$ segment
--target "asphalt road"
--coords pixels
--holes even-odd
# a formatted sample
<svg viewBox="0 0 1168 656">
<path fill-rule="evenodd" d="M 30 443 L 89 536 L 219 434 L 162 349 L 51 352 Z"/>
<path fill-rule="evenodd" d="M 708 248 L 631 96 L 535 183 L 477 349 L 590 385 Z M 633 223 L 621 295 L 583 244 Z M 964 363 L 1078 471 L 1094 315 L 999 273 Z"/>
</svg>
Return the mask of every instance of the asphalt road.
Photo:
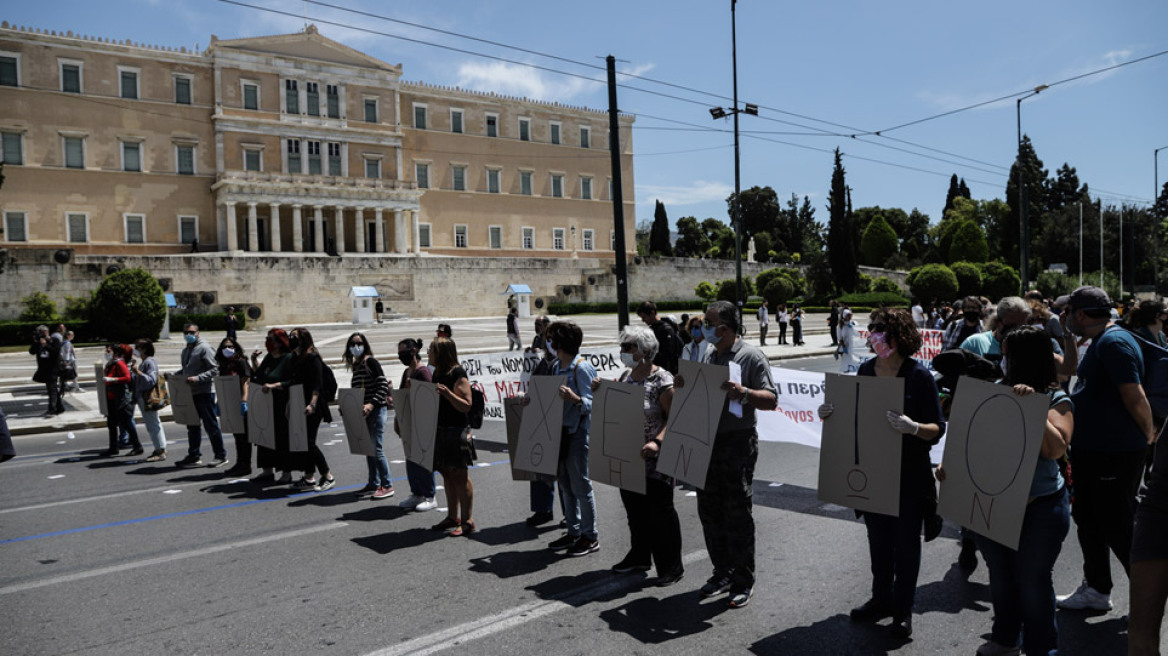
<svg viewBox="0 0 1168 656">
<path fill-rule="evenodd" d="M 452 538 L 427 530 L 442 513 L 406 514 L 395 504 L 409 493 L 403 479 L 396 498 L 378 502 L 353 497 L 366 478 L 364 459 L 349 454 L 339 424 L 321 428 L 321 442 L 340 484 L 325 493 L 300 493 L 227 479 L 214 469 L 178 470 L 169 463 L 97 457 L 106 440 L 104 429 L 19 437 L 20 458 L 0 466 L 0 601 L 5 629 L 0 632 L 0 654 L 422 654 L 468 650 L 483 654 L 971 654 L 988 635 L 992 613 L 984 564 L 967 578 L 954 565 L 957 549 L 952 528 L 924 547 L 912 641 L 894 641 L 884 627 L 854 625 L 847 618 L 848 609 L 866 599 L 870 579 L 864 526 L 848 511 L 814 498 L 818 450 L 793 444 L 763 443 L 755 483 L 759 583 L 751 606 L 731 611 L 723 597 L 701 602 L 696 591 L 710 574 L 694 500 L 683 488 L 675 496 L 682 522 L 686 577 L 672 588 L 646 587 L 642 576 L 612 574 L 608 570 L 628 549 L 628 532 L 617 490 L 597 485 L 601 551 L 572 560 L 551 554 L 544 544 L 560 535 L 556 528 L 528 529 L 528 484 L 511 482 L 502 424 L 489 422 L 477 435 L 481 464 L 473 470 L 479 531 L 471 538 Z M 1127 583 L 1116 563 L 1115 611 L 1106 614 L 1060 613 L 1062 654 L 1095 656 L 1124 653 Z M 1054 574 L 1058 592 L 1070 592 L 1080 580 L 1081 558 L 1072 531 Z M 404 479 L 400 441 L 387 439 L 393 477 Z M 831 369 L 831 358 L 784 361 L 784 366 Z M 185 432 L 165 423 L 175 456 L 184 452 Z"/>
</svg>

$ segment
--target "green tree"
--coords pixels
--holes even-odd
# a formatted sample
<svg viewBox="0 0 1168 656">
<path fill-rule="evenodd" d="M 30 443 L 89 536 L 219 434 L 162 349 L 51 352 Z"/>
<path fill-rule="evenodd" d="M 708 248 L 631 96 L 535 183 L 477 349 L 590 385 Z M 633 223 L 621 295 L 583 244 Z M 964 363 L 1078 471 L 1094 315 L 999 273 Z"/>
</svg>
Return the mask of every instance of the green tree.
<svg viewBox="0 0 1168 656">
<path fill-rule="evenodd" d="M 974 295 L 980 295 L 982 286 L 982 277 L 980 269 L 975 265 L 966 261 L 958 261 L 949 266 L 957 278 L 958 284 L 958 288 L 957 297 L 963 297 Z"/>
<path fill-rule="evenodd" d="M 897 252 L 899 244 L 897 234 L 881 215 L 877 215 L 868 225 L 864 232 L 860 243 L 861 261 L 868 266 L 882 267 L 890 256 Z"/>
<path fill-rule="evenodd" d="M 717 300 L 725 300 L 736 304 L 738 297 L 736 290 L 736 283 L 735 279 L 726 279 L 718 283 L 716 295 Z M 743 292 L 742 297 L 744 300 L 755 293 L 754 286 L 749 276 L 743 276 Z"/>
<path fill-rule="evenodd" d="M 1004 297 L 1018 295 L 1021 283 L 1020 277 L 1015 269 L 1001 262 L 989 262 L 981 265 L 982 281 L 982 294 L 995 301 Z"/>
<path fill-rule="evenodd" d="M 789 280 L 784 277 L 780 276 L 770 280 L 766 286 L 762 289 L 762 296 L 771 307 L 775 307 L 779 304 L 787 302 L 794 297 L 794 290 Z"/>
<path fill-rule="evenodd" d="M 1034 221 L 1043 215 L 1048 207 L 1048 172 L 1039 158 L 1028 136 L 1024 134 L 1016 159 L 1011 168 L 1005 191 L 1005 199 L 1009 206 L 1010 210 L 997 236 L 1000 240 L 998 251 L 1004 258 L 1011 266 L 1019 264 L 1020 222 L 1020 206 L 1018 188 L 1019 170 L 1023 180 L 1029 220 Z"/>
<path fill-rule="evenodd" d="M 155 278 L 143 269 L 135 268 L 116 272 L 105 278 L 95 292 L 91 312 L 91 323 L 98 334 L 108 339 L 128 343 L 143 337 L 157 339 L 165 319 L 166 309 L 163 290 Z"/>
<path fill-rule="evenodd" d="M 949 267 L 939 264 L 927 264 L 912 270 L 909 283 L 913 297 L 925 301 L 936 299 L 946 300 L 955 298 L 957 294 L 959 285 L 955 274 Z"/>
<path fill-rule="evenodd" d="M 642 221 L 637 224 L 635 232 L 636 250 L 639 255 L 650 255 L 650 236 L 652 229 L 652 223 L 648 221 Z"/>
<path fill-rule="evenodd" d="M 854 291 L 858 281 L 858 270 L 856 260 L 856 251 L 853 235 L 852 216 L 850 210 L 850 194 L 846 184 L 841 152 L 837 147 L 834 152 L 834 162 L 829 199 L 828 256 L 832 275 L 837 286 L 844 291 Z"/>
<path fill-rule="evenodd" d="M 798 269 L 783 267 L 775 267 L 759 273 L 755 281 L 756 287 L 760 290 L 765 290 L 771 281 L 778 278 L 785 278 L 792 285 L 792 292 L 795 297 L 805 293 L 806 281 Z"/>
<path fill-rule="evenodd" d="M 717 290 L 714 285 L 707 281 L 701 281 L 695 288 L 695 294 L 700 298 L 706 301 L 712 301 L 716 300 L 717 294 Z"/>
<path fill-rule="evenodd" d="M 1046 298 L 1056 298 L 1060 296 L 1068 294 L 1078 286 L 1077 279 L 1073 279 L 1069 276 L 1059 271 L 1046 270 L 1038 274 L 1033 286 L 1043 293 Z"/>
<path fill-rule="evenodd" d="M 767 262 L 771 261 L 771 254 L 774 253 L 774 240 L 770 232 L 760 232 L 750 238 L 754 240 L 755 252 L 755 261 L 760 262 Z"/>
<path fill-rule="evenodd" d="M 740 197 L 742 217 L 742 239 L 744 244 L 752 237 L 762 233 L 769 233 L 773 234 L 778 226 L 780 207 L 776 192 L 770 187 L 761 187 L 755 186 L 742 191 Z M 732 227 L 735 195 L 731 194 L 727 199 L 728 214 L 731 219 Z"/>
<path fill-rule="evenodd" d="M 948 259 L 952 262 L 962 261 L 971 262 L 985 262 L 988 258 L 988 245 L 983 231 L 976 223 L 966 220 L 961 220 L 954 228 L 948 252 Z"/>
<path fill-rule="evenodd" d="M 56 322 L 59 318 L 55 302 L 46 294 L 38 291 L 30 294 L 21 299 L 21 304 L 26 307 L 19 316 L 19 320 L 25 322 Z"/>
<path fill-rule="evenodd" d="M 879 276 L 874 279 L 871 286 L 871 291 L 875 293 L 894 293 L 902 295 L 905 293 L 900 286 L 886 276 Z"/>
<path fill-rule="evenodd" d="M 678 257 L 699 257 L 706 254 L 712 244 L 695 217 L 690 216 L 677 219 L 677 232 L 678 236 L 674 248 L 674 255 Z"/>
<path fill-rule="evenodd" d="M 650 231 L 649 240 L 649 254 L 669 256 L 673 254 L 670 238 L 670 232 L 669 223 L 665 207 L 661 201 L 657 200 L 654 215 L 654 220 Z"/>
</svg>

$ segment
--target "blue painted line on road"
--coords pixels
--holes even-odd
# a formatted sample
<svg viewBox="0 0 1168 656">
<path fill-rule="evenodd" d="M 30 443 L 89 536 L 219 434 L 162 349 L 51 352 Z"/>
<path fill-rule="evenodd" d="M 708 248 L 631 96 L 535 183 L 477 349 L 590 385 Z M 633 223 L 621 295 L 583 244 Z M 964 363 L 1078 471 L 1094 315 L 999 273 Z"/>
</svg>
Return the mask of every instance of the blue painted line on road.
<svg viewBox="0 0 1168 656">
<path fill-rule="evenodd" d="M 308 491 L 301 493 L 266 499 L 256 499 L 206 508 L 183 511 L 102 524 L 81 527 L 33 535 L 0 540 L 1 545 L 81 533 L 101 529 L 132 525 L 153 521 L 200 514 L 216 511 L 238 508 L 267 503 L 302 498 L 323 493 L 319 491 Z M 359 489 L 363 485 L 353 484 L 351 485 L 334 487 L 331 491 L 343 492 L 348 490 Z M 478 468 L 501 464 L 509 464 L 509 460 L 488 463 L 481 463 L 473 467 Z M 391 483 L 407 480 L 407 476 L 391 479 Z"/>
</svg>

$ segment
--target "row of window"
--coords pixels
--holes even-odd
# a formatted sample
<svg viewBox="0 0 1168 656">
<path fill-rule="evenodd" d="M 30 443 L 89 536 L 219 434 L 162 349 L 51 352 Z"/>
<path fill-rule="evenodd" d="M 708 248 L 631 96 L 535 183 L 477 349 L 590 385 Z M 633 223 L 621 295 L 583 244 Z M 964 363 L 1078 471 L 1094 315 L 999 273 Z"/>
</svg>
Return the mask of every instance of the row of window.
<svg viewBox="0 0 1168 656">
<path fill-rule="evenodd" d="M 488 226 L 488 248 L 493 249 L 502 249 L 504 241 L 503 226 Z M 534 250 L 536 246 L 536 229 L 532 227 L 521 227 L 520 247 L 525 250 Z M 556 250 L 567 250 L 566 230 L 562 228 L 552 228 L 551 233 L 551 249 Z M 459 248 L 468 248 L 468 225 L 457 223 L 454 227 L 454 247 Z M 431 239 L 431 224 L 422 222 L 419 226 L 419 240 L 421 248 L 428 248 L 432 246 Z M 595 230 L 585 228 L 582 232 L 581 250 L 590 251 L 595 250 Z M 610 251 L 615 247 L 615 231 L 610 231 Z"/>
<path fill-rule="evenodd" d="M 429 129 L 429 105 L 422 103 L 413 103 L 414 129 L 425 130 Z M 465 134 L 465 115 L 463 109 L 451 108 L 450 113 L 451 133 Z M 516 137 L 521 141 L 532 141 L 532 119 L 528 117 L 518 117 Z M 484 134 L 488 137 L 499 137 L 499 115 L 495 113 L 485 113 Z M 549 121 L 549 144 L 562 144 L 562 123 L 558 121 Z M 591 148 L 591 126 L 579 125 L 579 148 Z"/>
<path fill-rule="evenodd" d="M 86 165 L 87 135 L 80 133 L 71 133 L 61 132 L 62 160 L 66 168 L 84 169 Z M 18 132 L 0 132 L 0 161 L 12 165 L 24 165 L 24 151 L 23 134 Z M 184 175 L 194 175 L 196 171 L 196 143 L 184 142 L 174 142 L 175 172 Z M 142 141 L 124 139 L 121 143 L 121 170 L 136 172 L 142 171 L 143 150 Z"/>
<path fill-rule="evenodd" d="M 452 191 L 467 191 L 467 179 L 468 167 L 464 165 L 451 165 Z M 431 189 L 430 178 L 431 164 L 418 162 L 415 165 L 415 180 L 419 189 Z M 501 169 L 487 167 L 486 172 L 486 192 L 496 194 L 501 193 Z M 549 177 L 550 196 L 556 198 L 566 197 L 564 181 L 566 175 L 552 172 Z M 519 195 L 533 196 L 534 171 L 519 170 Z M 579 199 L 594 200 L 593 177 L 582 175 L 579 178 Z M 612 197 L 611 179 L 609 179 L 609 197 Z"/>
<path fill-rule="evenodd" d="M 84 63 L 78 60 L 66 59 L 58 59 L 59 90 L 68 93 L 84 93 Z M 141 69 L 137 67 L 123 66 L 117 65 L 119 97 L 126 99 L 141 99 L 141 90 L 140 83 Z M 0 86 L 20 86 L 19 55 L 15 53 L 0 54 Z M 193 75 L 182 73 L 172 73 L 174 103 L 191 105 L 192 97 Z"/>
<path fill-rule="evenodd" d="M 28 213 L 23 211 L 5 211 L 4 216 L 4 242 L 28 242 Z M 90 239 L 89 213 L 65 213 L 66 240 L 71 243 L 88 243 Z M 123 215 L 125 243 L 133 243 L 142 244 L 146 243 L 146 215 L 128 213 Z M 177 217 L 178 225 L 179 244 L 190 244 L 198 239 L 198 216 L 181 215 Z"/>
</svg>

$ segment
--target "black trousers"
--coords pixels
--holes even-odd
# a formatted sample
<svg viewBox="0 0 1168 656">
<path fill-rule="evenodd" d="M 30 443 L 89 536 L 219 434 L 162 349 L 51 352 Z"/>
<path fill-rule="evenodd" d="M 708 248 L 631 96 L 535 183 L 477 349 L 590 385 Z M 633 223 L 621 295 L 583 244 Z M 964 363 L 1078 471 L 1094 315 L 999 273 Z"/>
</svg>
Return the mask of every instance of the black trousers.
<svg viewBox="0 0 1168 656">
<path fill-rule="evenodd" d="M 697 491 L 698 514 L 702 525 L 705 543 L 716 574 L 730 574 L 734 587 L 753 587 L 755 580 L 755 528 L 752 513 L 752 496 L 753 474 L 758 455 L 757 432 L 753 429 L 717 434 L 712 452 L 704 489 Z"/>
<path fill-rule="evenodd" d="M 907 615 L 912 612 L 921 559 L 921 536 L 925 497 L 923 493 L 913 494 L 908 491 L 913 487 L 902 478 L 902 489 L 898 517 L 866 512 L 863 516 L 867 529 L 872 575 L 872 598 L 879 603 L 890 605 L 897 616 Z"/>
<path fill-rule="evenodd" d="M 109 451 L 115 451 L 119 450 L 119 433 L 123 431 L 129 433 L 131 448 L 140 450 L 141 446 L 133 420 L 133 413 L 134 405 L 126 404 L 122 407 L 117 407 L 111 402 L 108 409 L 107 426 L 109 437 Z"/>
<path fill-rule="evenodd" d="M 787 322 L 779 322 L 779 333 L 778 344 L 786 344 Z"/>
<path fill-rule="evenodd" d="M 1137 507 L 1136 497 L 1143 472 L 1146 450 L 1128 452 L 1096 452 L 1072 451 L 1071 461 L 1074 496 L 1072 512 L 1083 557 L 1084 578 L 1091 587 L 1104 594 L 1110 594 L 1113 584 L 1111 575 L 1109 551 L 1114 554 L 1126 572 L 1130 573 L 1130 560 L 1135 512 Z"/>
<path fill-rule="evenodd" d="M 646 477 L 646 494 L 641 494 L 621 488 L 621 498 L 626 510 L 631 539 L 630 561 L 640 564 L 654 563 L 659 576 L 673 573 L 682 567 L 681 556 L 682 539 L 679 518 L 673 503 L 674 485 L 656 478 Z"/>
<path fill-rule="evenodd" d="M 323 419 L 318 411 L 307 417 L 308 447 L 308 453 L 305 462 L 305 472 L 307 477 L 312 477 L 318 469 L 322 475 L 329 473 L 330 469 L 327 461 L 323 453 L 317 444 L 317 439 L 319 427 Z"/>
</svg>

